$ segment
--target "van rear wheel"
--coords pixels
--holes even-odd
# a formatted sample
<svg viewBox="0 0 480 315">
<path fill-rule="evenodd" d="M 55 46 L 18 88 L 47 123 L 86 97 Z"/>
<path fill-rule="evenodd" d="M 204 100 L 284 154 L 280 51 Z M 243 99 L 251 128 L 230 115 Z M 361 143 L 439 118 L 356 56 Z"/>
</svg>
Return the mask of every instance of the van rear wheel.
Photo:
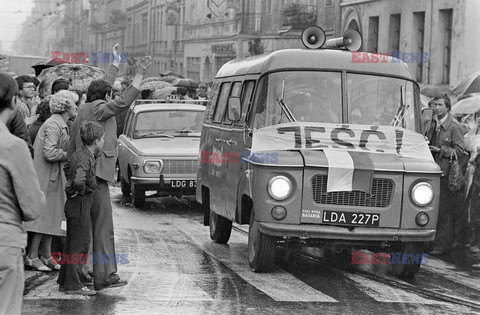
<svg viewBox="0 0 480 315">
<path fill-rule="evenodd" d="M 258 221 L 256 221 L 253 210 L 250 216 L 250 220 L 248 242 L 248 255 L 249 265 L 251 269 L 255 272 L 267 272 L 271 269 L 273 262 L 275 254 L 276 238 L 260 233 Z"/>
<path fill-rule="evenodd" d="M 391 257 L 391 264 L 393 268 L 394 275 L 399 278 L 404 279 L 409 279 L 413 278 L 418 272 L 420 268 L 424 251 L 424 244 L 422 243 L 408 242 L 399 247 L 400 251 L 398 252 L 390 253 Z M 393 254 L 396 257 L 392 257 Z"/>
<path fill-rule="evenodd" d="M 216 243 L 222 244 L 226 244 L 230 238 L 232 227 L 232 221 L 225 218 L 225 217 L 221 216 L 210 210 L 209 221 L 210 238 Z"/>
</svg>

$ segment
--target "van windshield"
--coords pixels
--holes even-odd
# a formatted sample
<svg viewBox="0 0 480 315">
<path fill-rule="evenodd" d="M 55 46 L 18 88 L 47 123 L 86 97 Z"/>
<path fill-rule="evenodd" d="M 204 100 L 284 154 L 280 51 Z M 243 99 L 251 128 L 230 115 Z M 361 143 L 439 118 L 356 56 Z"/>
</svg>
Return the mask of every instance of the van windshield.
<svg viewBox="0 0 480 315">
<path fill-rule="evenodd" d="M 346 109 L 347 117 L 343 117 L 342 102 L 342 76 L 340 72 L 298 71 L 285 71 L 269 74 L 260 80 L 255 102 L 257 106 L 255 110 L 253 127 L 257 129 L 267 126 L 289 122 L 287 115 L 280 104 L 280 100 L 284 103 L 296 121 L 328 123 L 343 123 L 378 125 L 395 125 L 414 130 L 414 119 L 414 84 L 406 80 L 395 78 L 361 74 L 347 73 L 346 88 L 347 98 L 343 105 Z M 402 93 L 405 99 L 402 104 Z"/>
</svg>

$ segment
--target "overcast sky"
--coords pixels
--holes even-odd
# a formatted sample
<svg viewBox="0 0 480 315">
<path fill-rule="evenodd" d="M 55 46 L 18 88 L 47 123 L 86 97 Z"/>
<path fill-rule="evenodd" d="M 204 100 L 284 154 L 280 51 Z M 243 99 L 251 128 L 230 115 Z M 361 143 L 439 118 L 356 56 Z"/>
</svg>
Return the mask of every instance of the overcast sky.
<svg viewBox="0 0 480 315">
<path fill-rule="evenodd" d="M 22 23 L 26 20 L 26 18 L 31 11 L 32 10 L 33 0 L 0 0 L 0 37 L 1 47 L 0 52 L 8 52 L 11 48 L 12 43 L 15 38 L 16 34 L 20 31 L 20 27 Z"/>
</svg>

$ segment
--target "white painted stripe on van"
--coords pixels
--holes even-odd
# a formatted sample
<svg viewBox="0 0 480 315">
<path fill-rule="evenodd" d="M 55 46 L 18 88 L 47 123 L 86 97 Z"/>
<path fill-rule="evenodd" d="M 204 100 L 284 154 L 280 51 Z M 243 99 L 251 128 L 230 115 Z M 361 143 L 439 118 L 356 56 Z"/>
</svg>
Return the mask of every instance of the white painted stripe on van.
<svg viewBox="0 0 480 315">
<path fill-rule="evenodd" d="M 341 150 L 326 148 L 322 150 L 325 152 L 328 162 L 328 173 L 327 188 L 327 192 L 338 191 L 352 191 L 353 183 L 354 166 L 354 162 L 350 154 L 345 150 Z"/>
<path fill-rule="evenodd" d="M 215 258 L 238 275 L 244 280 L 276 301 L 291 302 L 338 302 L 337 300 L 317 290 L 306 284 L 289 273 L 277 267 L 268 273 L 254 273 L 250 268 L 248 264 L 248 254 L 247 247 L 248 241 L 247 236 L 237 231 L 233 230 L 229 242 L 229 246 L 224 246 L 212 243 L 198 243 L 199 247 L 203 249 L 208 254 Z"/>
<path fill-rule="evenodd" d="M 440 305 L 438 304 L 447 305 L 451 305 L 448 303 L 435 300 L 430 300 L 422 297 L 414 293 L 408 292 L 402 289 L 392 287 L 377 281 L 366 278 L 359 275 L 353 274 L 346 272 L 341 272 L 344 276 L 350 279 L 355 282 L 358 287 L 361 291 L 369 296 L 379 302 L 396 303 L 408 303 L 419 304 Z"/>
</svg>

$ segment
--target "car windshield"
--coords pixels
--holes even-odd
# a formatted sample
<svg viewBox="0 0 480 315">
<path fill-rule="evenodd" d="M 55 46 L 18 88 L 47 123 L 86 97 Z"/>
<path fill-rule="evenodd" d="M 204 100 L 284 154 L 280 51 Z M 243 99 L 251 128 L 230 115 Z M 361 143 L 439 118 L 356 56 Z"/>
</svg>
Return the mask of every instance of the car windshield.
<svg viewBox="0 0 480 315">
<path fill-rule="evenodd" d="M 394 124 L 407 128 L 414 129 L 414 105 L 415 85 L 409 81 L 395 78 L 361 74 L 355 74 L 347 73 L 346 87 L 347 99 L 343 106 L 347 109 L 345 118 L 342 109 L 342 76 L 340 72 L 295 71 L 273 73 L 262 78 L 259 84 L 259 90 L 256 96 L 256 107 L 254 117 L 254 128 L 260 128 L 290 121 L 289 114 L 297 121 L 329 123 L 340 123 L 345 122 L 357 124 L 380 125 L 390 125 Z"/>
<path fill-rule="evenodd" d="M 142 112 L 137 115 L 134 133 L 134 138 L 149 137 L 161 137 L 184 136 L 200 136 L 204 115 L 204 111 L 180 110 L 164 110 L 162 111 L 152 111 Z"/>
</svg>

